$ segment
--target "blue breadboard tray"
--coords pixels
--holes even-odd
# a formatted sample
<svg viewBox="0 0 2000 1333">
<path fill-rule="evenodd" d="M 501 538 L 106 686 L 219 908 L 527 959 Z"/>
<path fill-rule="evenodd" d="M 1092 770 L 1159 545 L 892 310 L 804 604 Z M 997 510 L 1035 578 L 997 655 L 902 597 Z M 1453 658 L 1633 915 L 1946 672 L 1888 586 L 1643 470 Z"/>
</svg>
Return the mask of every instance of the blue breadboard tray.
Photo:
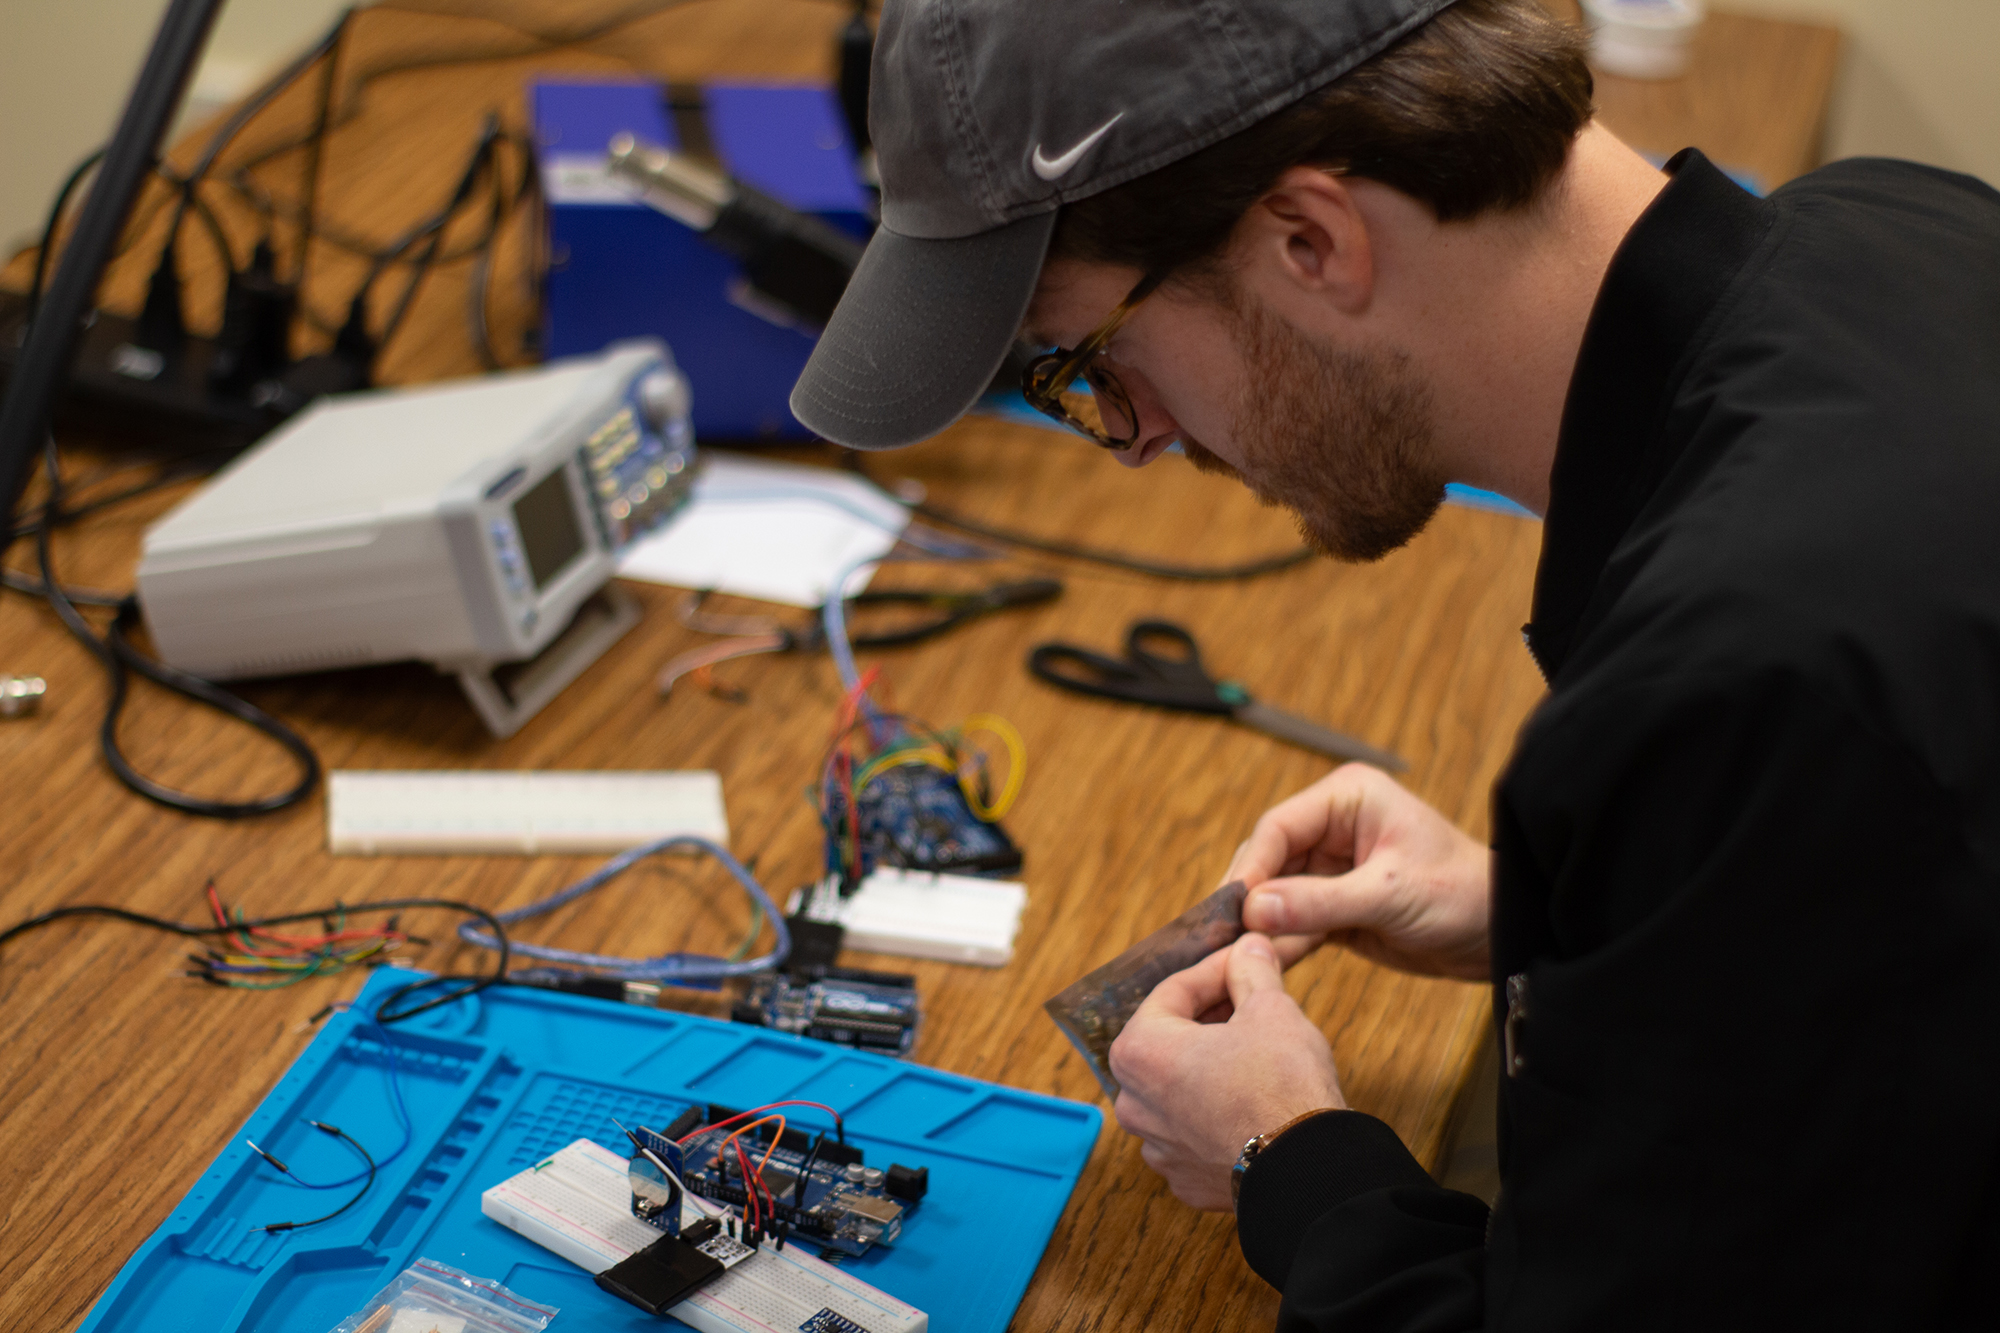
<svg viewBox="0 0 2000 1333">
<path fill-rule="evenodd" d="M 686 1105 L 711 1101 L 742 1108 L 793 1097 L 836 1107 L 870 1164 L 929 1166 L 929 1193 L 895 1245 L 841 1265 L 866 1281 L 926 1311 L 939 1333 L 1006 1328 L 1097 1138 L 1102 1116 L 1094 1107 L 1007 1088 L 770 1030 L 520 988 L 499 988 L 384 1030 L 368 1017 L 385 992 L 422 974 L 383 968 L 348 1012 L 334 1016 L 164 1223 L 123 1267 L 80 1328 L 82 1333 L 325 1333 L 420 1255 L 503 1283 L 521 1295 L 561 1307 L 552 1333 L 677 1329 L 599 1290 L 588 1274 L 481 1215 L 481 1192 L 582 1136 L 624 1155 L 629 1147 L 611 1120 L 662 1127 Z M 310 1118 L 340 1126 L 383 1163 L 372 1190 L 336 1221 L 290 1233 L 266 1234 L 264 1223 L 321 1216 L 355 1189 L 308 1190 L 290 1182 L 249 1151 L 252 1138 L 309 1182 L 341 1181 L 361 1167 L 351 1148 L 304 1123 Z M 816 1127 L 830 1121 L 808 1108 L 795 1123 Z"/>
</svg>

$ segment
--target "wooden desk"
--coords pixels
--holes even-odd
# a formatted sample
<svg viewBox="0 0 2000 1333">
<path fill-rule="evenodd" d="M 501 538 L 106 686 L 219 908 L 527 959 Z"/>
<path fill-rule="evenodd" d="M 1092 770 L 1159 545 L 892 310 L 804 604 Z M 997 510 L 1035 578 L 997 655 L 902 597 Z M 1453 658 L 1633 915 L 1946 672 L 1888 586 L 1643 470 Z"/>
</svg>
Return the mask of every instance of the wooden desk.
<svg viewBox="0 0 2000 1333">
<path fill-rule="evenodd" d="M 1027 850 L 1030 905 L 1016 962 L 998 970 L 868 959 L 917 972 L 930 1015 L 916 1058 L 941 1068 L 1086 1100 L 1096 1086 L 1038 1006 L 1048 995 L 1208 890 L 1258 812 L 1325 771 L 1322 760 L 1219 722 L 1082 701 L 1038 686 L 1020 666 L 1028 645 L 1052 635 L 1108 643 L 1142 613 L 1181 619 L 1210 644 L 1214 663 L 1288 706 L 1403 751 L 1413 788 L 1478 836 L 1485 833 L 1488 789 L 1541 685 L 1515 631 L 1525 616 L 1540 531 L 1530 522 L 1451 507 L 1411 548 L 1365 569 L 1315 563 L 1246 585 L 1167 584 L 1041 559 L 977 569 L 893 568 L 883 582 L 975 581 L 1045 569 L 1069 582 L 1061 601 L 879 657 L 899 706 L 943 724 L 983 710 L 1011 717 L 1029 744 L 1028 787 L 1007 826 Z M 0 1328 L 70 1329 L 309 1040 L 299 1022 L 356 987 L 353 977 L 272 994 L 222 993 L 179 977 L 179 944 L 113 924 L 62 924 L 8 947 L 0 967 Z M 189 820 L 132 797 L 105 772 L 94 745 L 104 695 L 97 667 L 38 602 L 0 594 L 0 669 L 46 675 L 52 692 L 40 717 L 0 725 L 1 920 L 84 900 L 193 919 L 207 878 L 252 913 L 428 892 L 510 907 L 542 896 L 596 864 L 596 858 L 330 858 L 320 802 L 240 825 Z M 301 727 L 329 768 L 714 768 L 723 775 L 736 846 L 779 891 L 816 874 L 820 833 L 804 796 L 839 692 L 825 659 L 759 658 L 722 669 L 750 697 L 737 705 L 690 690 L 663 704 L 650 689 L 656 667 L 701 638 L 676 624 L 670 590 L 635 585 L 647 619 L 519 736 L 495 743 L 445 679 L 406 665 L 258 683 L 245 696 Z M 340 225 L 384 241 L 430 209 L 488 107 L 523 125 L 522 82 L 537 70 L 823 76 L 842 6 L 800 0 L 711 0 L 634 23 L 588 46 L 398 76 L 377 82 L 330 152 L 324 199 Z M 1235 488 L 1172 463 L 1128 475 L 1102 454 L 1050 433 L 974 420 L 877 468 L 923 481 L 937 501 L 993 521 L 1176 559 L 1234 560 L 1287 547 L 1290 526 Z M 1115 1126 L 1107 1128 L 1015 1321 L 1021 1329 L 1263 1329 L 1277 1299 L 1240 1261 L 1229 1218 L 1192 1213 L 1174 1200 Z M 1330 1034 L 1351 1101 L 1388 1120 L 1426 1162 L 1435 1162 L 1489 1011 L 1483 987 L 1408 979 L 1330 950 L 1295 969 L 1291 990 Z M 622 952 L 726 948 L 743 921 L 739 898 L 714 866 L 654 865 L 533 929 L 532 938 Z M 141 688 L 121 733 L 135 763 L 165 781 L 220 795 L 272 791 L 289 779 L 280 755 L 205 711 Z M 470 373 L 461 266 L 436 273 L 383 365 L 391 382 Z M 168 491 L 92 517 L 55 542 L 61 575 L 75 584 L 129 587 L 141 530 L 179 495 Z M 524 39 L 488 22 L 380 13 L 364 16 L 348 66 L 426 53 L 524 51 Z M 306 295 L 321 312 L 338 311 L 360 267 L 329 252 Z M 201 241 L 182 249 L 199 319 L 212 320 L 219 284 Z M 115 269 L 107 301 L 133 309 L 158 233 Z M 492 3 L 518 23 L 588 22 L 593 7 Z M 495 323 L 505 335 L 531 318 L 515 283 L 496 284 Z M 481 967 L 486 956 L 441 943 L 413 960 L 437 968 Z M 283 99 L 253 140 L 301 124 L 308 98 Z M 116 460 L 115 448 L 69 440 L 79 472 Z M 507 232 L 499 267 L 519 273 L 526 220 Z M 247 237 L 249 216 L 216 194 L 226 224 Z M 261 177 L 275 193 L 294 188 L 284 170 Z"/>
</svg>

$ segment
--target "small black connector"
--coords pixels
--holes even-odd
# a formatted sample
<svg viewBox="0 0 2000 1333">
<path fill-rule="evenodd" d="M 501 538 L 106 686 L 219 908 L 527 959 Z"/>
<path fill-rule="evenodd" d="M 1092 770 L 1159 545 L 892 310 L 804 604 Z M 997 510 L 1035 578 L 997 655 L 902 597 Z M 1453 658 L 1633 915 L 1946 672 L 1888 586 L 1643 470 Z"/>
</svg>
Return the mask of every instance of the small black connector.
<svg viewBox="0 0 2000 1333">
<path fill-rule="evenodd" d="M 911 1168 L 898 1164 L 892 1164 L 887 1170 L 884 1183 L 884 1192 L 891 1197 L 912 1204 L 918 1202 L 928 1193 L 928 1167 Z"/>
<path fill-rule="evenodd" d="M 230 274 L 225 294 L 223 321 L 209 370 L 209 383 L 216 392 L 233 396 L 245 395 L 257 384 L 281 373 L 290 362 L 289 337 L 297 303 L 294 289 L 277 278 L 275 255 L 267 241 L 258 242 L 248 269 Z"/>
<path fill-rule="evenodd" d="M 793 945 L 785 963 L 787 972 L 794 980 L 814 980 L 818 971 L 832 966 L 840 951 L 844 938 L 844 927 L 837 923 L 810 919 L 800 913 L 786 917 L 786 923 Z"/>
<path fill-rule="evenodd" d="M 840 1167 L 862 1163 L 864 1155 L 861 1149 L 843 1142 L 838 1142 L 822 1144 L 820 1155 L 821 1159 L 835 1166 Z"/>
<path fill-rule="evenodd" d="M 177 265 L 176 246 L 170 242 L 163 250 L 159 262 L 150 278 L 146 299 L 139 318 L 133 340 L 135 346 L 156 353 L 169 360 L 176 358 L 184 348 L 187 338 L 182 287 Z"/>
</svg>

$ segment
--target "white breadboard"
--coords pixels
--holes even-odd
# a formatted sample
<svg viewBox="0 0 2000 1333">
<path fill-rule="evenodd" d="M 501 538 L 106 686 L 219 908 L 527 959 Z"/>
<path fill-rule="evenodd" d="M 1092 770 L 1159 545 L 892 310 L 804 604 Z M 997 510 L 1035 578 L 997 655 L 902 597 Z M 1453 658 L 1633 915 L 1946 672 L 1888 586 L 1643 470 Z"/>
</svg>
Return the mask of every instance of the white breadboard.
<svg viewBox="0 0 2000 1333">
<path fill-rule="evenodd" d="M 657 1240 L 661 1233 L 632 1217 L 626 1160 L 590 1140 L 581 1138 L 541 1162 L 482 1193 L 484 1215 L 596 1275 Z M 791 1246 L 779 1252 L 767 1244 L 671 1310 L 671 1315 L 703 1333 L 794 1333 L 822 1310 L 829 1310 L 871 1333 L 926 1333 L 928 1315 Z M 684 1226 L 702 1214 L 690 1203 L 684 1203 Z"/>
<path fill-rule="evenodd" d="M 726 845 L 728 833 L 719 775 L 709 771 L 659 772 L 529 771 L 335 771 L 328 776 L 328 849 L 335 854 L 433 853 L 588 853 L 621 851 L 672 835 L 692 833 Z"/>
<path fill-rule="evenodd" d="M 980 878 L 881 867 L 870 873 L 852 896 L 842 899 L 829 881 L 795 893 L 787 910 L 802 911 L 811 919 L 836 922 L 845 928 L 845 948 L 999 967 L 1010 961 L 1027 897 L 1023 885 Z"/>
</svg>

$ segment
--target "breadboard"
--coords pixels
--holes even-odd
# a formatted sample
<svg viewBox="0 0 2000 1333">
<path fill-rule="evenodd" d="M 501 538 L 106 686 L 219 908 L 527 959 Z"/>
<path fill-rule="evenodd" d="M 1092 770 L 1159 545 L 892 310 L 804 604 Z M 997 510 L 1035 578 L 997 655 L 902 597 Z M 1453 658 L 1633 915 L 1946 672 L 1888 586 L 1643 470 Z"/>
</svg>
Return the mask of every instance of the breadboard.
<svg viewBox="0 0 2000 1333">
<path fill-rule="evenodd" d="M 631 1215 L 625 1160 L 591 1140 L 581 1138 L 481 1195 L 483 1214 L 595 1275 L 659 1239 L 661 1234 Z M 923 1313 L 791 1245 L 781 1251 L 767 1244 L 673 1309 L 672 1315 L 703 1333 L 795 1333 L 826 1309 L 870 1333 L 925 1333 L 929 1318 Z M 683 1208 L 684 1225 L 703 1215 L 688 1203 Z"/>
<path fill-rule="evenodd" d="M 975 877 L 914 871 L 884 866 L 871 871 L 854 893 L 843 900 L 830 882 L 796 893 L 787 909 L 815 920 L 837 922 L 845 928 L 845 948 L 996 967 L 1010 962 L 1027 896 L 1023 885 Z"/>
<path fill-rule="evenodd" d="M 728 832 L 719 775 L 710 771 L 352 771 L 334 771 L 328 778 L 328 846 L 334 854 L 437 853 L 614 853 L 674 835 L 697 835 L 726 845 Z"/>
</svg>

